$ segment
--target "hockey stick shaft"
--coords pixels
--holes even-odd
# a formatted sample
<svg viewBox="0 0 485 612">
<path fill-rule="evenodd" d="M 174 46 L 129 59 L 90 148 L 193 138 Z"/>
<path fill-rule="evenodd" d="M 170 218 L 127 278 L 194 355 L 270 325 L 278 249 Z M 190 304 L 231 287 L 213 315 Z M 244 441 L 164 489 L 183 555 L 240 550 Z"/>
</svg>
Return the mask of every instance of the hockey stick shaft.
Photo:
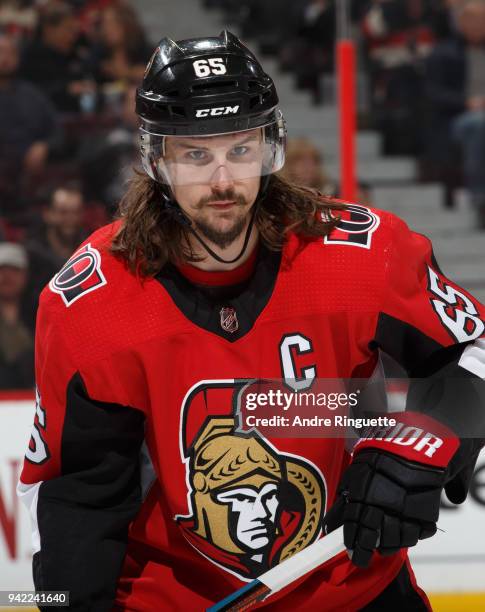
<svg viewBox="0 0 485 612">
<path fill-rule="evenodd" d="M 343 543 L 343 526 L 338 529 L 318 540 L 313 544 L 266 572 L 254 580 L 208 609 L 207 612 L 242 612 L 258 602 L 269 597 L 346 549 Z"/>
</svg>

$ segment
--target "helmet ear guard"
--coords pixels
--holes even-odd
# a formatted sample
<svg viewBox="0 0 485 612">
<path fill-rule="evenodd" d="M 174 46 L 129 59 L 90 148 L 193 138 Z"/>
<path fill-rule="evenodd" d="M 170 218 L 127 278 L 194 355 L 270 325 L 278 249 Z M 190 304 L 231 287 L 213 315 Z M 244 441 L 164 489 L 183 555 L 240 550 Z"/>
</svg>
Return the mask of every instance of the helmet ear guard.
<svg viewBox="0 0 485 612">
<path fill-rule="evenodd" d="M 139 129 L 139 136 L 141 159 L 143 168 L 148 175 L 154 180 L 158 182 L 165 182 L 160 180 L 155 152 L 152 145 L 152 135 L 141 127 Z M 161 146 L 162 144 L 163 155 L 165 150 L 164 141 L 164 137 L 162 137 Z"/>
</svg>

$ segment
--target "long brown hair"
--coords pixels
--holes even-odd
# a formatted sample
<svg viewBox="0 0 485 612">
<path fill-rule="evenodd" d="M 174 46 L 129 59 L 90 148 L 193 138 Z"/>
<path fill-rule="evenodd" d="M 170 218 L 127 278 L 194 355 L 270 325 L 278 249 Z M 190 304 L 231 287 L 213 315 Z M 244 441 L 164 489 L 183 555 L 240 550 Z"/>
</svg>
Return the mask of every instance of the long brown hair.
<svg viewBox="0 0 485 612">
<path fill-rule="evenodd" d="M 111 252 L 125 261 L 132 272 L 145 276 L 155 276 L 167 262 L 191 262 L 200 261 L 191 248 L 188 238 L 189 231 L 174 219 L 173 215 L 162 203 L 163 196 L 160 191 L 163 187 L 144 173 L 137 171 L 119 205 L 118 216 L 121 220 L 121 226 L 112 243 Z M 280 251 L 283 247 L 288 233 L 293 230 L 307 237 L 322 237 L 328 234 L 338 221 L 338 216 L 329 214 L 331 210 L 342 210 L 345 205 L 333 199 L 303 187 L 296 186 L 275 175 L 271 175 L 264 199 L 258 207 L 254 221 L 263 244 L 272 251 Z"/>
</svg>

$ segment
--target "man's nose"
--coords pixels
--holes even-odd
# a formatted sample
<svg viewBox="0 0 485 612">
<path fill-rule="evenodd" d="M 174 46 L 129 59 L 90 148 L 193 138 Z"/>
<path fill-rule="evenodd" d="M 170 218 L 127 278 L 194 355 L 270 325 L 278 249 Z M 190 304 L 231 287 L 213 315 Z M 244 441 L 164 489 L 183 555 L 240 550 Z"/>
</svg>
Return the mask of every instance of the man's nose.
<svg viewBox="0 0 485 612">
<path fill-rule="evenodd" d="M 222 190 L 230 188 L 234 185 L 234 178 L 228 168 L 224 165 L 220 165 L 214 172 L 211 178 L 210 183 L 211 187 L 218 190 Z"/>
</svg>

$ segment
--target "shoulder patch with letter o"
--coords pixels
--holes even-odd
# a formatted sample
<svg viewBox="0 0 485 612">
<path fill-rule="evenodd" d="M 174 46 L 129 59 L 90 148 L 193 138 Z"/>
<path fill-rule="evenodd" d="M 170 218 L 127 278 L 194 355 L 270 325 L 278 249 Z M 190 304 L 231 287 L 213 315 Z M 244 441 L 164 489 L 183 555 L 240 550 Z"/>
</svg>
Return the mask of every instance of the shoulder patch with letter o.
<svg viewBox="0 0 485 612">
<path fill-rule="evenodd" d="M 101 287 L 107 283 L 101 269 L 101 257 L 99 251 L 92 247 L 89 243 L 74 254 L 57 274 L 53 278 L 49 284 L 50 290 L 61 295 L 66 306 L 69 306 L 84 295 Z"/>
</svg>

